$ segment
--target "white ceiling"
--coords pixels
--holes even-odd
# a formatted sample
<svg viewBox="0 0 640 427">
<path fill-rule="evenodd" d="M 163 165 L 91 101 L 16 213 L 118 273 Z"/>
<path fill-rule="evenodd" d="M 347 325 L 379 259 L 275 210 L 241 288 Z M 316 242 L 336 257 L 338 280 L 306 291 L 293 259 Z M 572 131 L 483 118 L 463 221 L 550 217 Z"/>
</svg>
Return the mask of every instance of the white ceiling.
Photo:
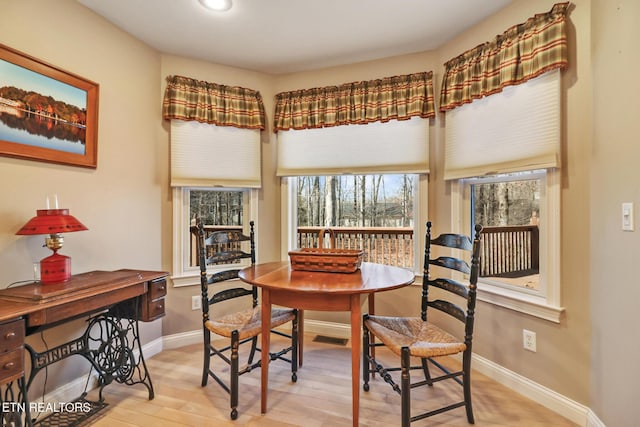
<svg viewBox="0 0 640 427">
<path fill-rule="evenodd" d="M 234 0 L 234 7 L 226 13 L 206 11 L 197 0 L 76 0 L 112 23 L 161 52 L 257 71 L 275 74 L 300 71 L 358 62 L 411 53 L 432 50 L 509 4 L 514 0 Z"/>
</svg>

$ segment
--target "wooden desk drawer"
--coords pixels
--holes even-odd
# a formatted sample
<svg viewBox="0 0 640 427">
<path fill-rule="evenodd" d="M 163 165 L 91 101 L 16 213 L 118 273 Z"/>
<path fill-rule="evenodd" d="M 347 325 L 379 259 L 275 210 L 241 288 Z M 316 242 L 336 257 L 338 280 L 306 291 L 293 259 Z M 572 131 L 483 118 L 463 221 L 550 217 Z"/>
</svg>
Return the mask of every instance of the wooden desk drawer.
<svg viewBox="0 0 640 427">
<path fill-rule="evenodd" d="M 167 286 L 165 278 L 154 281 L 151 281 L 148 292 L 151 300 L 156 300 L 165 296 L 167 292 Z"/>
<path fill-rule="evenodd" d="M 163 278 L 147 282 L 147 290 L 144 294 L 140 295 L 138 299 L 129 299 L 118 304 L 113 311 L 117 316 L 149 322 L 161 317 L 165 315 L 165 303 L 164 298 L 167 292 L 166 280 Z"/>
<path fill-rule="evenodd" d="M 23 346 L 25 334 L 25 324 L 23 318 L 18 320 L 12 321 L 6 323 L 0 324 L 0 353 L 6 352 L 20 348 Z"/>
<path fill-rule="evenodd" d="M 147 293 L 141 299 L 141 315 L 140 320 L 145 321 L 152 321 L 165 315 L 165 303 L 164 298 L 167 292 L 166 278 L 162 278 L 155 280 L 149 282 L 149 287 Z"/>
<path fill-rule="evenodd" d="M 165 313 L 165 303 L 164 298 L 153 301 L 148 301 L 145 308 L 143 306 L 141 320 L 146 321 L 150 321 L 162 317 Z"/>
<path fill-rule="evenodd" d="M 22 377 L 24 370 L 24 352 L 22 347 L 0 355 L 0 384 L 8 383 Z"/>
</svg>

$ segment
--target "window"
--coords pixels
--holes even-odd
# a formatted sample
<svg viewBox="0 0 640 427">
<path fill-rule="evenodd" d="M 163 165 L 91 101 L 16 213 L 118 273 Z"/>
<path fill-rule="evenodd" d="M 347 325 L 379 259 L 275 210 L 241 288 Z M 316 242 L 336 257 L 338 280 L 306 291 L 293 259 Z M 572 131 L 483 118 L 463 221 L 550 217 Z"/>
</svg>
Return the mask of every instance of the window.
<svg viewBox="0 0 640 427">
<path fill-rule="evenodd" d="M 289 249 L 301 247 L 316 247 L 318 230 L 329 228 L 333 232 L 336 248 L 351 249 L 364 249 L 366 261 L 382 263 L 415 269 L 420 269 L 416 248 L 423 241 L 420 232 L 416 233 L 416 226 L 420 219 L 415 215 L 418 197 L 419 175 L 409 174 L 369 174 L 364 175 L 314 176 L 292 177 L 288 179 L 290 211 L 293 215 L 289 222 L 290 242 Z"/>
<path fill-rule="evenodd" d="M 540 292 L 539 267 L 539 221 L 541 185 L 543 179 L 540 174 L 528 173 L 515 173 L 490 177 L 476 178 L 467 180 L 471 210 L 471 230 L 477 224 L 484 226 L 481 244 L 481 261 L 480 276 L 498 284 L 502 283 Z"/>
<path fill-rule="evenodd" d="M 491 176 L 461 179 L 453 184 L 454 215 L 462 231 L 469 235 L 475 224 L 484 226 L 481 247 L 481 267 L 479 283 L 479 299 L 524 312 L 553 321 L 558 322 L 562 310 L 559 306 L 559 172 L 554 169 L 503 174 Z"/>
<path fill-rule="evenodd" d="M 199 283 L 199 272 L 194 261 L 197 257 L 197 239 L 192 231 L 197 217 L 204 219 L 206 226 L 212 230 L 218 227 L 243 227 L 245 233 L 251 219 L 257 218 L 257 192 L 261 185 L 261 131 L 265 129 L 264 107 L 260 93 L 251 89 L 197 80 L 182 76 L 168 76 L 163 103 L 163 119 L 171 120 L 170 131 L 171 162 L 170 169 L 170 184 L 173 188 L 173 286 L 183 286 Z"/>
<path fill-rule="evenodd" d="M 346 84 L 276 94 L 277 166 L 276 175 L 281 177 L 283 219 L 281 224 L 283 241 L 288 243 L 282 247 L 282 258 L 287 259 L 287 250 L 310 245 L 299 235 L 299 225 L 315 224 L 308 227 L 344 227 L 337 238 L 337 248 L 358 246 L 365 250 L 367 260 L 417 267 L 415 248 L 425 243 L 414 228 L 423 221 L 427 211 L 427 175 L 429 171 L 429 119 L 435 116 L 433 97 L 432 71 L 414 74 Z M 400 209 L 406 209 L 409 202 L 413 203 L 411 224 L 413 238 L 407 249 L 388 245 L 394 241 L 388 229 L 394 221 L 407 222 L 407 218 L 394 220 L 385 207 L 404 204 Z M 412 193 L 411 199 L 391 201 L 392 195 L 386 192 L 394 176 L 411 177 Z M 389 236 L 377 237 L 374 233 L 376 226 Z M 321 179 L 328 191 L 321 195 Z M 358 228 L 350 231 L 351 236 L 344 230 L 347 226 Z M 369 243 L 374 245 L 372 250 L 365 246 Z"/>
<path fill-rule="evenodd" d="M 486 252 L 482 256 L 485 270 L 479 280 L 479 299 L 553 321 L 558 322 L 563 309 L 560 305 L 560 188 L 561 125 L 562 121 L 561 98 L 562 89 L 560 70 L 552 70 L 521 84 L 505 87 L 502 91 L 447 111 L 446 115 L 444 176 L 452 184 L 452 224 L 468 235 L 474 221 L 488 227 L 482 238 Z M 538 221 L 538 250 L 534 248 L 536 227 L 527 228 L 527 223 Z"/>
<path fill-rule="evenodd" d="M 179 187 L 174 189 L 174 261 L 173 278 L 174 286 L 185 286 L 199 283 L 199 269 L 198 264 L 196 219 L 201 218 L 204 222 L 206 232 L 229 229 L 241 229 L 247 234 L 250 220 L 257 218 L 257 190 L 236 188 L 201 188 Z"/>
</svg>

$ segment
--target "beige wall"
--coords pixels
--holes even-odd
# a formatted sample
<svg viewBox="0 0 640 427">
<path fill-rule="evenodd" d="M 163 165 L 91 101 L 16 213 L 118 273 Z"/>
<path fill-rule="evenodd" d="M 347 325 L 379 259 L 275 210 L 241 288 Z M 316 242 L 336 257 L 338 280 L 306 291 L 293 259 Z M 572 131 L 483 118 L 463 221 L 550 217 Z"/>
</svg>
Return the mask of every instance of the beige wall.
<svg viewBox="0 0 640 427">
<path fill-rule="evenodd" d="M 589 241 L 587 232 L 589 225 L 589 147 L 591 143 L 591 131 L 584 118 L 591 116 L 591 99 L 592 83 L 590 61 L 590 7 L 588 1 L 576 1 L 577 6 L 570 11 L 570 67 L 563 75 L 563 131 L 561 197 L 561 305 L 567 309 L 559 324 L 554 323 L 484 303 L 478 306 L 474 350 L 477 354 L 585 405 L 589 403 L 589 363 L 590 347 L 589 276 L 583 261 L 589 258 Z M 438 51 L 443 62 L 468 49 L 472 48 L 502 32 L 510 25 L 522 22 L 534 14 L 550 10 L 555 1 L 516 1 L 508 8 L 452 41 Z M 432 196 L 430 207 L 436 206 L 435 221 L 446 222 L 449 215 L 448 202 L 449 186 L 442 181 L 442 173 L 436 170 L 431 191 Z M 522 332 L 523 328 L 537 333 L 538 350 L 535 354 L 522 349 Z M 437 152 L 438 165 L 443 160 L 442 139 Z"/>
<path fill-rule="evenodd" d="M 590 32 L 590 9 L 587 1 L 571 12 L 571 69 L 563 74 L 563 84 L 566 90 L 563 101 L 565 111 L 562 186 L 562 241 L 571 243 L 562 245 L 562 304 L 566 309 L 566 314 L 558 324 L 484 303 L 479 304 L 474 349 L 476 353 L 530 379 L 586 405 L 589 400 L 589 373 L 590 335 L 588 273 L 582 266 L 583 260 L 589 257 L 589 241 L 585 230 L 589 225 L 589 160 L 587 147 L 591 139 L 590 129 L 584 125 L 584 116 L 591 116 L 591 74 L 589 60 Z M 517 1 L 510 7 L 460 36 L 437 51 L 396 57 L 383 60 L 307 72 L 276 76 L 276 92 L 362 80 L 429 70 L 433 71 L 436 93 L 440 87 L 444 62 L 506 30 L 511 25 L 522 22 L 536 13 L 547 11 L 553 6 L 553 1 Z M 450 229 L 450 187 L 442 178 L 444 116 L 439 113 L 432 126 L 431 141 L 428 212 L 421 211 L 421 223 L 430 218 L 442 230 Z M 416 305 L 412 302 L 419 297 L 419 290 L 415 287 L 392 294 L 380 294 L 376 297 L 378 313 L 396 313 Z M 522 350 L 522 329 L 536 331 L 538 341 L 538 353 L 533 353 Z M 333 313 L 312 313 L 308 317 L 331 321 L 348 322 L 346 315 Z"/>
<path fill-rule="evenodd" d="M 274 107 L 273 101 L 274 95 L 272 77 L 265 74 L 169 55 L 162 55 L 160 72 L 162 83 L 158 90 L 160 103 L 166 86 L 166 77 L 172 75 L 183 75 L 193 78 L 233 86 L 241 86 L 260 91 L 267 111 L 267 130 L 263 131 L 261 137 L 262 147 L 262 176 L 263 186 L 259 193 L 259 209 L 256 221 L 257 251 L 260 262 L 274 261 L 279 259 L 280 249 L 279 228 L 270 224 L 279 224 L 280 212 L 280 202 L 279 181 L 275 176 L 275 142 L 272 138 L 270 113 Z M 201 311 L 191 311 L 191 297 L 200 294 L 200 290 L 199 286 L 170 287 L 166 305 L 167 315 L 163 321 L 163 334 L 167 336 L 198 330 L 202 327 Z M 162 225 L 163 233 L 163 263 L 169 271 L 172 267 L 172 190 L 166 185 L 163 189 Z M 169 123 L 164 121 L 162 136 L 158 141 L 165 153 L 169 153 Z M 230 159 L 211 159 L 211 166 L 215 167 L 217 162 L 234 161 Z"/>
<path fill-rule="evenodd" d="M 171 193 L 168 184 L 168 130 L 160 115 L 160 103 L 167 74 L 178 74 L 219 83 L 250 87 L 263 93 L 270 128 L 263 135 L 263 188 L 260 193 L 258 250 L 263 261 L 278 259 L 281 252 L 280 182 L 275 176 L 275 137 L 271 131 L 273 95 L 281 91 L 432 70 L 439 91 L 443 62 L 539 12 L 548 11 L 555 2 L 516 0 L 511 6 L 436 51 L 322 70 L 273 76 L 157 53 L 120 31 L 72 0 L 0 0 L 3 22 L 0 33 L 2 43 L 100 83 L 98 169 L 90 170 L 0 157 L 0 200 L 4 200 L 0 226 L 0 269 L 4 283 L 31 278 L 32 263 L 47 255 L 40 237 L 17 237 L 13 233 L 44 204 L 45 195 L 54 193 L 91 230 L 69 235 L 63 252 L 73 257 L 74 272 L 125 267 L 169 270 L 171 266 L 172 226 Z M 564 98 L 562 193 L 562 305 L 567 309 L 560 325 L 483 303 L 479 304 L 475 350 L 480 355 L 591 408 L 607 426 L 633 426 L 635 390 L 631 384 L 639 372 L 633 363 L 640 353 L 638 340 L 633 340 L 634 301 L 639 300 L 632 267 L 638 258 L 638 233 L 620 232 L 620 202 L 639 202 L 638 186 L 627 184 L 640 178 L 634 163 L 640 152 L 633 140 L 640 132 L 637 116 L 639 103 L 632 95 L 639 92 L 634 68 L 640 61 L 635 44 L 640 38 L 636 19 L 640 14 L 638 1 L 576 0 L 570 16 L 570 69 L 563 74 Z M 441 178 L 444 118 L 439 114 L 431 129 L 431 173 L 429 178 L 428 209 L 424 205 L 420 214 L 440 224 L 448 224 L 450 212 L 449 186 Z M 190 295 L 197 293 L 197 288 L 170 288 L 165 320 L 145 326 L 145 340 L 199 329 L 199 313 L 190 311 Z M 416 297 L 416 287 L 377 299 L 380 313 L 397 313 Z M 521 347 L 522 328 L 537 332 L 538 353 L 525 352 Z M 346 322 L 346 317 L 312 313 L 313 318 Z M 60 338 L 70 332 L 52 332 Z"/>
<path fill-rule="evenodd" d="M 96 270 L 127 268 L 161 270 L 161 193 L 167 182 L 166 153 L 156 139 L 161 128 L 158 94 L 160 78 L 160 57 L 158 53 L 114 27 L 74 1 L 0 0 L 0 41 L 4 44 L 100 84 L 98 146 L 98 166 L 95 170 L 0 157 L 0 219 L 0 287 L 11 282 L 34 278 L 31 264 L 52 253 L 42 246 L 45 236 L 15 236 L 16 231 L 40 209 L 45 208 L 45 196 L 57 193 L 61 206 L 70 210 L 90 230 L 66 235 L 62 253 L 72 257 L 72 270 L 77 273 Z M 76 371 L 86 374 L 88 365 L 69 359 L 65 371 L 51 369 L 48 392 L 60 381 L 71 379 Z M 44 336 L 51 348 L 58 340 L 74 338 L 81 333 L 82 322 L 76 322 L 77 328 L 44 332 Z M 161 337 L 161 321 L 145 324 L 142 331 L 145 341 Z M 38 336 L 31 341 L 38 351 L 44 347 Z M 62 371 L 67 373 L 58 381 Z"/>
<path fill-rule="evenodd" d="M 588 157 L 584 147 L 591 139 L 590 129 L 584 126 L 582 118 L 591 114 L 591 75 L 589 61 L 590 27 L 590 9 L 587 1 L 571 13 L 571 61 L 574 66 L 564 74 L 563 82 L 567 90 L 563 101 L 566 114 L 564 129 L 565 140 L 562 188 L 563 210 L 563 241 L 576 241 L 576 245 L 563 245 L 562 302 L 567 311 L 560 325 L 486 304 L 480 304 L 475 350 L 478 354 L 586 405 L 589 400 L 589 339 L 590 333 L 588 287 L 588 276 L 580 261 L 589 256 L 589 248 L 584 230 L 588 225 L 589 198 Z M 443 62 L 505 30 L 512 23 L 522 22 L 536 13 L 550 9 L 554 2 L 519 2 L 443 47 L 437 51 L 326 69 L 275 76 L 275 92 L 378 78 L 391 75 L 433 70 L 437 89 L 441 79 Z M 433 125 L 429 201 L 429 213 L 422 212 L 423 220 L 427 215 L 438 224 L 447 224 L 450 216 L 449 186 L 442 181 L 442 172 L 438 167 L 443 157 L 443 119 L 440 114 Z M 395 294 L 378 296 L 378 310 L 383 313 L 396 313 L 416 298 L 419 290 L 412 288 Z M 535 354 L 522 350 L 522 332 L 524 328 L 535 331 L 538 337 L 539 351 Z M 340 313 L 316 313 L 308 313 L 307 318 L 348 323 L 347 315 Z M 495 336 L 502 337 L 496 346 Z"/>
<path fill-rule="evenodd" d="M 640 170 L 638 166 L 640 147 L 638 140 L 640 133 L 640 83 L 637 70 L 640 65 L 640 54 L 636 44 L 640 38 L 640 1 L 622 1 L 592 0 L 592 40 L 590 45 L 594 79 L 593 120 L 585 122 L 593 133 L 593 145 L 584 149 L 592 157 L 590 175 L 590 225 L 584 232 L 590 234 L 591 246 L 590 262 L 583 267 L 591 276 L 591 361 L 590 406 L 608 426 L 637 426 L 640 411 L 638 407 L 636 379 L 640 377 L 640 343 L 637 330 L 638 304 L 640 300 L 637 268 L 640 260 L 640 232 L 637 212 L 640 207 Z M 621 232 L 621 202 L 634 202 L 636 232 Z"/>
</svg>

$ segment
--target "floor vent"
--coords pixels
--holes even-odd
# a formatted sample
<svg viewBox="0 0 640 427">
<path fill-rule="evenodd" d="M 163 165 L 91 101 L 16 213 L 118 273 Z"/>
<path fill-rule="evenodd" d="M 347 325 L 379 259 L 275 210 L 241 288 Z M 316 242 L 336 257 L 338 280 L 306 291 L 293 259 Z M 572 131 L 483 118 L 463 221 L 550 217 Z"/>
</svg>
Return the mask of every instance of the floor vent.
<svg viewBox="0 0 640 427">
<path fill-rule="evenodd" d="M 348 339 L 331 337 L 320 335 L 316 335 L 314 339 L 312 340 L 315 342 L 325 343 L 337 345 L 346 346 L 348 342 Z"/>
</svg>

